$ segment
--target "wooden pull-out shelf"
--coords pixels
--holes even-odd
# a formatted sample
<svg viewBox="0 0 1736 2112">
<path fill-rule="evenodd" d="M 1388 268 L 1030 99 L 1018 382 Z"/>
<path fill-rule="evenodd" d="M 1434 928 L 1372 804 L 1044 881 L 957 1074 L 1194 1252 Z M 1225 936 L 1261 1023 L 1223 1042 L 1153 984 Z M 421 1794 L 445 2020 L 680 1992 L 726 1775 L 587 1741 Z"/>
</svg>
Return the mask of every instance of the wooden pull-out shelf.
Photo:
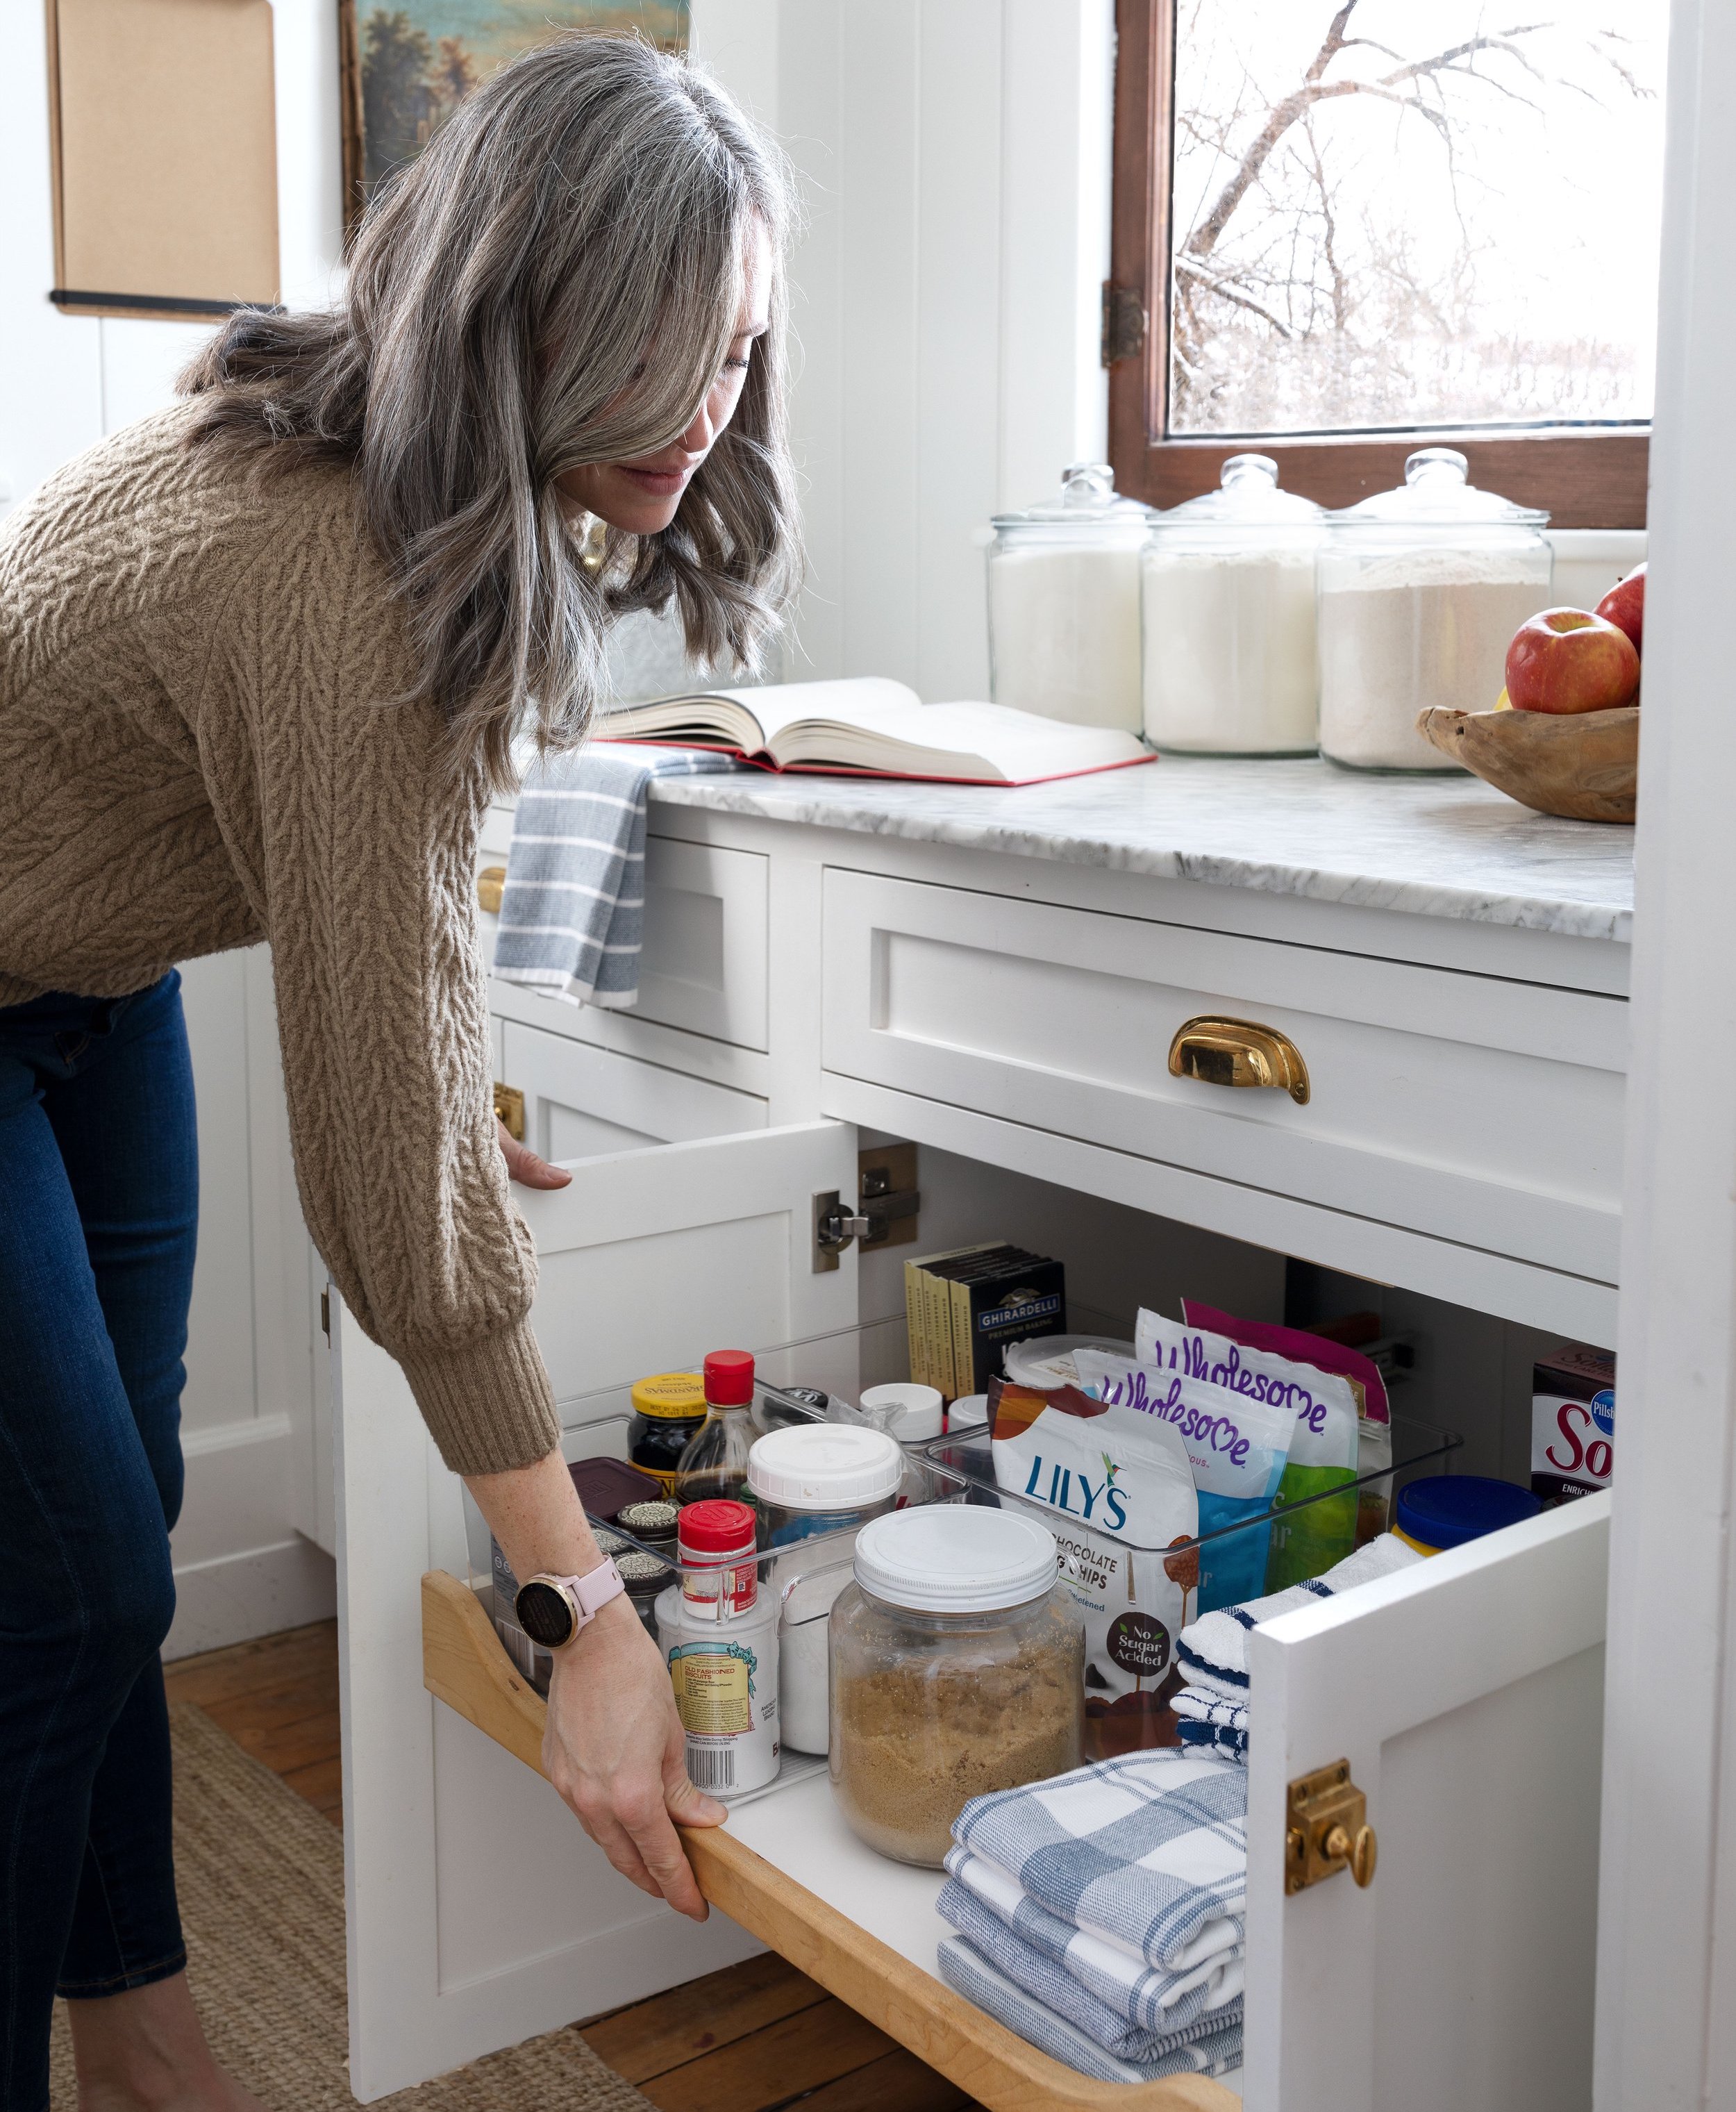
<svg viewBox="0 0 1736 2112">
<path fill-rule="evenodd" d="M 1084 2077 L 1046 2056 L 741 1841 L 727 1828 L 684 1830 L 683 1841 L 704 1896 L 719 1909 L 986 2106 L 1001 2112 L 1239 2112 L 1240 2098 L 1220 2084 L 1198 2076 L 1179 2076 L 1144 2085 L 1116 2084 Z M 539 1773 L 547 1705 L 514 1668 L 476 1597 L 457 1577 L 432 1571 L 423 1577 L 424 1682 L 427 1690 Z"/>
</svg>

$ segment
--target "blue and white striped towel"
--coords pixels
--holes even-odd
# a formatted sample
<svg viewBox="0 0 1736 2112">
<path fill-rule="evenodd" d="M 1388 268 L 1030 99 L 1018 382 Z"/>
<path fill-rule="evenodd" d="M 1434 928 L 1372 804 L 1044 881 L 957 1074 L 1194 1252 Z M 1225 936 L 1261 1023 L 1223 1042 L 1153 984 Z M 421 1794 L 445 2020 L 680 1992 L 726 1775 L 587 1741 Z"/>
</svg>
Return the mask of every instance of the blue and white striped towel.
<svg viewBox="0 0 1736 2112">
<path fill-rule="evenodd" d="M 982 1956 L 1024 1990 L 1079 2028 L 1117 2058 L 1141 2062 L 1157 2058 L 1188 2039 L 1222 2026 L 1225 2008 L 1239 2000 L 1244 1977 L 1241 1957 L 1220 1962 L 1209 1977 L 1191 1976 L 1195 1984 L 1177 1998 L 1154 2028 L 1135 2025 L 1094 1995 L 1072 1969 L 1070 1959 L 1057 1960 L 1024 1939 L 956 1878 L 943 1889 L 938 1902 L 938 1914 Z"/>
<path fill-rule="evenodd" d="M 1180 1631 L 1176 1657 L 1193 1688 L 1234 1700 L 1246 1701 L 1248 1686 L 1246 1655 L 1246 1635 L 1263 1622 L 1393 1573 L 1425 1559 L 1407 1543 L 1388 1532 L 1373 1540 L 1320 1577 L 1275 1594 L 1208 1613 Z"/>
<path fill-rule="evenodd" d="M 945 1864 L 956 1887 L 969 1895 L 978 1908 L 992 1914 L 1018 1941 L 1064 1971 L 1121 2023 L 1148 2032 L 1167 2032 L 1180 2028 L 1201 2010 L 1229 2000 L 1231 1968 L 1238 1968 L 1234 1985 L 1239 1987 L 1239 1964 L 1245 1946 L 1245 1928 L 1241 1917 L 1224 1917 L 1210 1923 L 1190 1947 L 1188 1962 L 1172 1971 L 1153 1968 L 1120 1946 L 1061 1921 L 994 1865 L 955 1846 Z M 945 1905 L 950 1887 L 942 1893 L 941 1912 L 951 1921 Z M 979 1941 L 977 1947 L 993 1957 L 992 1946 Z"/>
<path fill-rule="evenodd" d="M 1191 1686 L 1179 1690 L 1172 1700 L 1182 1746 L 1195 1751 L 1204 1750 L 1241 1765 L 1247 1765 L 1249 1710 L 1246 1700 L 1235 1700 L 1204 1687 Z"/>
<path fill-rule="evenodd" d="M 1223 2074 L 1241 2065 L 1243 2043 L 1241 2006 L 1238 2002 L 1221 2028 L 1142 2064 L 1120 2060 L 1009 1979 L 963 1938 L 951 1936 L 938 1945 L 938 1960 L 943 1978 L 958 1992 L 1030 2043 L 1079 2073 L 1111 2082 L 1143 2082 L 1179 2073 Z"/>
<path fill-rule="evenodd" d="M 1005 1873 L 1061 1921 L 1102 1937 L 1156 1969 L 1174 1972 L 1200 1962 L 1199 1945 L 1222 1948 L 1222 1936 L 1211 1925 L 1246 1912 L 1246 1771 L 1219 1760 L 1169 1749 L 1129 1754 L 1034 1785 L 983 1796 L 967 1803 L 953 1828 L 954 1840 Z"/>
<path fill-rule="evenodd" d="M 598 742 L 581 750 L 548 757 L 528 772 L 519 799 L 500 913 L 493 972 L 502 980 L 573 1002 L 622 1009 L 637 1003 L 644 904 L 644 853 L 650 778 L 721 774 L 745 767 L 729 756 L 712 751 Z"/>
</svg>

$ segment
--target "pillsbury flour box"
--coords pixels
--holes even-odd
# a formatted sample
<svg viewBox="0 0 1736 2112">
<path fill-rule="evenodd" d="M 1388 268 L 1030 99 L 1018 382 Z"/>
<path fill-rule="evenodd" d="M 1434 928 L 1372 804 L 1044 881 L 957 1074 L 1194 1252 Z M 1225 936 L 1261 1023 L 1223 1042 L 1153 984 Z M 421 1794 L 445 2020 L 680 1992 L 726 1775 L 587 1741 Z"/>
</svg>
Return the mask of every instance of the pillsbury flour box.
<svg viewBox="0 0 1736 2112">
<path fill-rule="evenodd" d="M 1564 1344 L 1534 1367 L 1531 1489 L 1547 1509 L 1608 1487 L 1612 1472 L 1615 1419 L 1615 1354 L 1585 1345 Z"/>
</svg>

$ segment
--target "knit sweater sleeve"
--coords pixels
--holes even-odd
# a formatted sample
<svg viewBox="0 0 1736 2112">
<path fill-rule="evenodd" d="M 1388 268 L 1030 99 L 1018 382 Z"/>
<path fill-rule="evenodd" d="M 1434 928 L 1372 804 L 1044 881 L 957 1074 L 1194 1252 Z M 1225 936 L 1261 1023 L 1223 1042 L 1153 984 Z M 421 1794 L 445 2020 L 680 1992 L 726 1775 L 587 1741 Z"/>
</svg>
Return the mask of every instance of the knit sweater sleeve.
<svg viewBox="0 0 1736 2112">
<path fill-rule="evenodd" d="M 511 1198 L 493 1113 L 485 981 L 475 924 L 475 861 L 481 799 L 443 772 L 438 711 L 399 702 L 411 669 L 402 609 L 329 519 L 306 544 L 275 552 L 270 591 L 238 593 L 225 625 L 201 731 L 210 776 L 233 780 L 217 804 L 270 939 L 283 1063 L 300 1199 L 312 1238 L 359 1324 L 399 1362 L 446 1463 L 458 1472 L 498 1472 L 542 1459 L 560 1438 L 552 1390 L 528 1318 L 537 1278 L 534 1245 Z"/>
</svg>

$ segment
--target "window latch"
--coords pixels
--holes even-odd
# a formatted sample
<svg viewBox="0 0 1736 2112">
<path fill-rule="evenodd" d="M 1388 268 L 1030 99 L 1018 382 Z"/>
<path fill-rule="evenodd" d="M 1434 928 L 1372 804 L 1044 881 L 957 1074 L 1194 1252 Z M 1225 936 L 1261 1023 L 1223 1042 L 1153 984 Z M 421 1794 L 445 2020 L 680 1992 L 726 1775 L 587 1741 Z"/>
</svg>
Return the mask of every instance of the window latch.
<svg viewBox="0 0 1736 2112">
<path fill-rule="evenodd" d="M 1138 289 L 1105 281 L 1102 286 L 1101 363 L 1106 369 L 1136 355 L 1143 344 L 1147 322 L 1147 312 Z"/>
</svg>

